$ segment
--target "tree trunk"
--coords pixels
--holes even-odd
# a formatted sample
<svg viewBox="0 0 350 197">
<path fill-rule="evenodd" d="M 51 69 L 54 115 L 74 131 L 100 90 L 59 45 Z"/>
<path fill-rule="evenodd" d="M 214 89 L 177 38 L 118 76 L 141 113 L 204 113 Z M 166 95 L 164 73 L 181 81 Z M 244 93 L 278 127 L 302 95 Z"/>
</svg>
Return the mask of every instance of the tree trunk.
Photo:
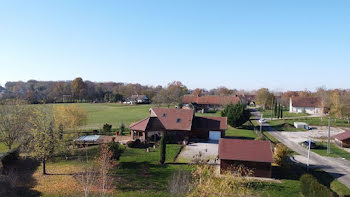
<svg viewBox="0 0 350 197">
<path fill-rule="evenodd" d="M 46 175 L 46 160 L 44 159 L 42 160 L 43 170 L 43 175 Z"/>
<path fill-rule="evenodd" d="M 12 144 L 8 144 L 8 149 L 11 150 L 12 148 Z"/>
</svg>

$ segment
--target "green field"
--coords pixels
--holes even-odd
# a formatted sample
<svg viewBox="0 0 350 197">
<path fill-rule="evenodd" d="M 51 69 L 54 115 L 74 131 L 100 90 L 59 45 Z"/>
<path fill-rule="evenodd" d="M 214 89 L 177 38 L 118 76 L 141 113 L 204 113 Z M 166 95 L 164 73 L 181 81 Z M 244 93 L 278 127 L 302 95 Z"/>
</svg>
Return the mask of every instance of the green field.
<svg viewBox="0 0 350 197">
<path fill-rule="evenodd" d="M 331 143 L 331 153 L 327 153 L 327 143 L 325 142 L 316 142 L 316 143 L 318 147 L 317 149 L 310 149 L 314 152 L 320 155 L 325 156 L 339 158 L 344 158 L 348 160 L 350 160 L 350 153 L 342 149 L 335 145 L 336 144 Z"/>
<path fill-rule="evenodd" d="M 149 109 L 153 107 L 159 107 L 155 105 L 128 105 L 113 103 L 80 103 L 76 105 L 78 105 L 84 109 L 88 112 L 87 124 L 79 129 L 89 130 L 94 129 L 98 129 L 102 128 L 105 123 L 112 124 L 113 128 L 117 128 L 123 123 L 127 127 L 132 123 L 143 119 L 149 116 Z M 72 105 L 70 104 L 53 104 L 56 105 Z"/>
<path fill-rule="evenodd" d="M 0 143 L 0 153 L 5 152 L 9 151 L 8 150 L 8 147 L 3 143 Z"/>
<path fill-rule="evenodd" d="M 283 121 L 292 125 L 295 123 L 293 122 L 304 122 L 312 126 L 328 126 L 328 117 L 322 117 L 324 118 L 316 117 L 304 117 L 306 118 L 299 117 L 301 118 L 289 119 L 283 120 Z M 336 119 L 332 118 L 330 123 L 332 127 L 350 127 L 348 120 L 340 119 Z M 281 121 L 282 120 L 271 120 L 273 121 L 268 120 L 269 124 L 270 123 Z"/>
<path fill-rule="evenodd" d="M 283 111 L 283 117 L 286 118 L 297 117 L 310 116 L 310 114 L 304 113 L 291 113 L 288 111 Z M 262 115 L 263 113 L 263 118 L 268 119 L 266 118 L 271 118 L 271 110 L 264 110 L 266 111 L 261 111 Z"/>
</svg>

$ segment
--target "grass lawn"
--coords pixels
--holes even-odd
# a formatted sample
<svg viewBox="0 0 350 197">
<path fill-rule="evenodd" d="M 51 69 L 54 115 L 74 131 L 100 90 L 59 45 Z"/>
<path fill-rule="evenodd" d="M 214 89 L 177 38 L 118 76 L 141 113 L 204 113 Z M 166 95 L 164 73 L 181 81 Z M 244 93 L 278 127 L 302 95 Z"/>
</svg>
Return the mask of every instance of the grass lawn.
<svg viewBox="0 0 350 197">
<path fill-rule="evenodd" d="M 294 127 L 294 120 L 268 120 L 268 124 L 273 128 L 278 131 L 289 131 L 293 132 L 298 131 L 307 131 L 304 129 L 299 129 Z"/>
<path fill-rule="evenodd" d="M 335 145 L 336 144 L 331 143 L 331 153 L 328 154 L 327 151 L 327 143 L 325 142 L 316 142 L 316 143 L 318 147 L 317 149 L 310 149 L 314 152 L 320 155 L 325 156 L 339 158 L 344 158 L 348 160 L 350 160 L 350 153 L 342 149 Z"/>
<path fill-rule="evenodd" d="M 291 117 L 295 117 L 310 116 L 310 114 L 304 113 L 291 113 L 288 111 L 283 111 L 283 117 L 285 117 L 286 119 L 286 117 L 290 118 Z M 267 110 L 260 112 L 263 114 L 263 118 L 271 118 L 271 110 Z"/>
<path fill-rule="evenodd" d="M 181 145 L 173 144 L 168 144 L 167 149 L 166 162 L 169 164 L 163 165 L 159 164 L 160 153 L 158 148 L 154 149 L 150 147 L 150 152 L 146 153 L 145 149 L 127 148 L 124 151 L 116 167 L 111 172 L 115 178 L 115 188 L 113 191 L 113 196 L 168 196 L 167 189 L 168 178 L 177 170 L 181 169 L 190 170 L 191 166 L 172 163 L 179 152 L 181 148 Z M 68 160 L 58 157 L 47 162 L 47 172 L 53 175 L 42 175 L 42 165 L 36 166 L 33 176 L 32 184 L 34 184 L 32 188 L 35 192 L 40 193 L 41 196 L 79 196 L 83 195 L 82 188 L 77 180 L 71 175 L 82 172 L 82 166 L 87 164 L 79 159 L 85 159 L 85 150 L 75 151 L 75 154 Z M 98 146 L 88 148 L 88 154 L 91 160 L 98 152 Z M 23 193 L 24 196 L 30 196 L 29 193 Z M 76 156 L 80 154 L 80 158 Z"/>
<path fill-rule="evenodd" d="M 328 126 L 328 117 L 322 117 L 324 118 L 318 117 L 307 117 L 303 118 L 299 118 L 283 120 L 284 121 L 292 125 L 295 123 L 293 122 L 304 122 L 308 124 L 308 125 L 317 126 Z M 350 125 L 347 120 L 337 119 L 335 121 L 334 117 L 332 120 L 331 118 L 331 126 L 334 127 L 350 127 Z M 272 121 L 268 121 L 270 122 L 274 122 L 274 120 Z M 281 120 L 277 120 L 275 121 L 279 121 Z"/>
<path fill-rule="evenodd" d="M 250 139 L 254 140 L 257 137 L 254 131 L 254 130 L 242 128 L 234 128 L 230 126 L 228 126 L 228 129 L 226 131 L 226 136 L 231 137 L 236 137 L 242 139 Z"/>
<path fill-rule="evenodd" d="M 88 112 L 87 124 L 79 129 L 83 130 L 88 129 L 98 129 L 102 128 L 105 123 L 111 124 L 114 128 L 118 128 L 123 123 L 127 127 L 132 123 L 143 119 L 149 116 L 149 109 L 153 107 L 159 107 L 155 105 L 127 105 L 116 103 L 78 103 L 78 105 L 84 109 Z M 74 105 L 72 104 L 51 104 L 54 105 Z"/>
</svg>

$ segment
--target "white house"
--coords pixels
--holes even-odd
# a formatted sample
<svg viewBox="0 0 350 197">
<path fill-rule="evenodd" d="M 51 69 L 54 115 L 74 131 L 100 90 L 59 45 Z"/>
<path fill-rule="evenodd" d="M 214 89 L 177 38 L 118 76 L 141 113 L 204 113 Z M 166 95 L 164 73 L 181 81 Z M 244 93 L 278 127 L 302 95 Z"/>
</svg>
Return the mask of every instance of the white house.
<svg viewBox="0 0 350 197">
<path fill-rule="evenodd" d="M 290 99 L 290 103 L 289 112 L 295 113 L 299 113 L 318 114 L 323 114 L 323 109 L 321 100 L 317 97 L 293 97 L 291 98 Z"/>
</svg>

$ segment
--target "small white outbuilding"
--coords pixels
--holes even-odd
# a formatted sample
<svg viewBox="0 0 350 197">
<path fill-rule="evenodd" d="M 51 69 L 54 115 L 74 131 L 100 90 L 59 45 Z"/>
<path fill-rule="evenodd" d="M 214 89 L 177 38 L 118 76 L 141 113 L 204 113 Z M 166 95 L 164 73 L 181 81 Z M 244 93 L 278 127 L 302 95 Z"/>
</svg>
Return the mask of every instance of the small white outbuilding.
<svg viewBox="0 0 350 197">
<path fill-rule="evenodd" d="M 307 123 L 301 122 L 294 122 L 294 126 L 295 128 L 304 129 L 308 129 L 309 127 Z"/>
</svg>

